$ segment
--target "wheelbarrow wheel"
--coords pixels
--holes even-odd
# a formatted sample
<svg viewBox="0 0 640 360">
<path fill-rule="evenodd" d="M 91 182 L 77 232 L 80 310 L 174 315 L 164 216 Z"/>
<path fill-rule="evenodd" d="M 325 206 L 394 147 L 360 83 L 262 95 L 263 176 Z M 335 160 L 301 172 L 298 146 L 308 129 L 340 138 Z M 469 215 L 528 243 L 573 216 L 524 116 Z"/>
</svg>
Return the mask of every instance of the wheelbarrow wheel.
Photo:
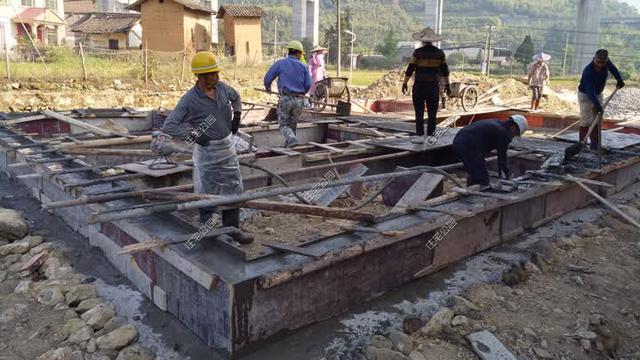
<svg viewBox="0 0 640 360">
<path fill-rule="evenodd" d="M 315 89 L 314 94 L 312 97 L 314 101 L 312 104 L 312 108 L 316 111 L 320 112 L 325 110 L 328 99 L 328 95 L 329 93 L 326 84 L 322 83 L 318 83 Z"/>
<path fill-rule="evenodd" d="M 465 111 L 469 111 L 476 107 L 478 100 L 478 89 L 474 86 L 468 86 L 463 89 L 461 96 L 461 104 L 464 110 Z"/>
</svg>

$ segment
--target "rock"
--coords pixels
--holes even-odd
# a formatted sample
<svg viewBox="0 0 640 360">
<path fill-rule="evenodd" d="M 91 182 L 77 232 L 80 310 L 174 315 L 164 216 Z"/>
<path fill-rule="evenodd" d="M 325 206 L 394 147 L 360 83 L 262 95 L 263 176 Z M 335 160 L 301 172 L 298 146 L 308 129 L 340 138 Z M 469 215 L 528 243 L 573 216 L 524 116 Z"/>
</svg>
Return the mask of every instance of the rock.
<svg viewBox="0 0 640 360">
<path fill-rule="evenodd" d="M 581 339 L 583 340 L 580 340 L 580 344 L 582 348 L 586 351 L 590 350 L 591 346 L 591 344 L 590 340 L 585 339 Z"/>
<path fill-rule="evenodd" d="M 115 315 L 114 311 L 106 306 L 101 304 L 86 312 L 82 314 L 81 319 L 85 321 L 95 330 L 99 330 Z"/>
<path fill-rule="evenodd" d="M 39 356 L 36 360 L 73 360 L 73 351 L 71 347 L 65 346 L 67 347 L 63 347 L 51 350 Z"/>
<path fill-rule="evenodd" d="M 367 347 L 365 350 L 365 355 L 368 360 L 407 360 L 406 356 L 399 352 L 394 351 L 390 349 L 382 349 L 371 347 Z"/>
<path fill-rule="evenodd" d="M 414 351 L 408 355 L 408 360 L 427 360 L 425 356 L 421 353 L 417 351 Z"/>
<path fill-rule="evenodd" d="M 95 338 L 91 338 L 88 342 L 86 347 L 86 351 L 89 353 L 93 353 L 96 352 L 97 348 L 97 343 Z"/>
<path fill-rule="evenodd" d="M 61 311 L 69 309 L 67 305 L 63 303 L 56 304 L 53 310 L 56 311 Z"/>
<path fill-rule="evenodd" d="M 534 274 L 538 274 L 542 273 L 541 269 L 531 261 L 527 261 L 524 265 L 524 269 L 530 273 Z"/>
<path fill-rule="evenodd" d="M 413 339 L 408 335 L 402 332 L 393 330 L 389 334 L 389 338 L 393 345 L 394 349 L 400 352 L 405 355 L 410 354 L 414 349 Z"/>
<path fill-rule="evenodd" d="M 117 79 L 114 79 L 113 82 L 114 89 L 119 90 L 123 90 L 124 88 L 124 86 L 121 80 Z"/>
<path fill-rule="evenodd" d="M 518 308 L 516 304 L 512 301 L 507 301 L 505 302 L 505 306 L 509 311 L 513 312 L 517 312 L 518 310 Z"/>
<path fill-rule="evenodd" d="M 66 295 L 66 303 L 70 305 L 79 303 L 80 301 L 85 300 L 91 298 L 96 298 L 96 290 L 95 285 L 89 284 L 83 285 L 77 285 L 71 288 Z"/>
<path fill-rule="evenodd" d="M 552 270 L 552 267 L 551 262 L 548 261 L 545 257 L 540 254 L 534 253 L 531 258 L 531 262 L 537 266 L 541 271 L 541 272 L 546 273 Z"/>
<path fill-rule="evenodd" d="M 3 282 L 7 277 L 7 272 L 5 271 L 0 271 L 0 282 Z"/>
<path fill-rule="evenodd" d="M 26 280 L 24 280 L 19 282 L 17 286 L 15 287 L 14 292 L 15 294 L 27 296 L 29 293 L 32 287 L 32 281 Z"/>
<path fill-rule="evenodd" d="M 553 356 L 545 349 L 536 347 L 535 349 L 534 347 L 534 353 L 539 357 L 543 359 L 553 359 Z"/>
<path fill-rule="evenodd" d="M 28 307 L 26 304 L 21 304 L 17 303 L 19 304 L 14 304 L 10 306 L 5 310 L 0 313 L 0 324 L 7 324 L 12 323 L 26 312 Z"/>
<path fill-rule="evenodd" d="M 601 324 L 604 322 L 604 318 L 602 315 L 598 314 L 592 314 L 589 319 L 589 323 L 592 325 L 596 326 Z"/>
<path fill-rule="evenodd" d="M 548 349 L 548 342 L 546 340 L 542 340 L 540 344 L 540 347 L 544 349 Z"/>
<path fill-rule="evenodd" d="M 445 307 L 436 312 L 427 323 L 420 331 L 426 335 L 436 335 L 449 326 L 454 315 L 454 312 L 450 309 Z"/>
<path fill-rule="evenodd" d="M 369 345 L 376 348 L 381 348 L 392 349 L 393 347 L 393 343 L 387 338 L 381 335 L 376 334 L 376 335 L 371 336 L 369 339 Z"/>
<path fill-rule="evenodd" d="M 83 342 L 87 341 L 92 338 L 94 332 L 92 328 L 89 326 L 83 326 L 78 330 L 70 335 L 67 341 L 72 344 L 79 344 Z"/>
<path fill-rule="evenodd" d="M 79 318 L 78 314 L 73 310 L 71 309 L 69 309 L 65 311 L 64 315 L 64 319 L 67 320 Z"/>
<path fill-rule="evenodd" d="M 29 244 L 26 242 L 22 242 L 18 241 L 20 242 L 9 243 L 11 244 L 5 245 L 0 247 L 0 256 L 4 256 L 8 255 L 15 254 L 21 255 L 28 252 L 30 249 Z"/>
<path fill-rule="evenodd" d="M 14 82 L 10 84 L 10 88 L 13 90 L 18 90 L 20 87 L 20 83 Z"/>
<path fill-rule="evenodd" d="M 573 279 L 577 285 L 582 286 L 586 285 L 585 284 L 581 277 L 579 276 L 574 276 Z"/>
<path fill-rule="evenodd" d="M 11 241 L 23 238 L 28 233 L 29 229 L 27 221 L 17 212 L 13 210 L 9 209 L 0 208 L 0 238 L 6 239 Z M 0 255 L 4 256 L 7 254 L 2 252 L 0 247 Z"/>
<path fill-rule="evenodd" d="M 491 286 L 487 284 L 477 284 L 471 286 L 464 291 L 464 297 L 474 304 L 478 304 L 493 303 L 497 300 L 497 295 Z M 461 314 L 461 315 L 470 316 L 467 314 Z"/>
<path fill-rule="evenodd" d="M 75 311 L 79 313 L 83 313 L 97 306 L 97 305 L 104 304 L 102 300 L 99 298 L 90 298 L 92 299 L 88 299 L 81 301 L 75 309 Z"/>
<path fill-rule="evenodd" d="M 455 326 L 453 327 L 459 326 L 463 326 L 468 324 L 468 318 L 462 315 L 458 315 L 454 317 L 451 322 L 451 326 Z"/>
<path fill-rule="evenodd" d="M 54 306 L 60 303 L 64 302 L 65 297 L 61 291 L 57 288 L 46 288 L 37 293 L 36 300 L 40 303 L 44 305 L 50 306 Z"/>
<path fill-rule="evenodd" d="M 502 277 L 503 282 L 508 286 L 512 287 L 517 285 L 528 281 L 530 277 L 530 273 L 525 269 L 525 263 L 521 262 L 520 264 L 515 264 L 507 271 L 503 272 Z"/>
<path fill-rule="evenodd" d="M 9 255 L 5 256 L 4 261 L 6 265 L 11 265 L 15 263 L 20 260 L 21 256 L 20 254 L 11 254 L 13 255 Z"/>
<path fill-rule="evenodd" d="M 20 242 L 26 242 L 29 246 L 30 251 L 34 247 L 38 246 L 44 242 L 43 238 L 40 236 L 27 236 L 20 240 Z"/>
<path fill-rule="evenodd" d="M 403 320 L 403 330 L 406 334 L 411 335 L 419 330 L 424 326 L 424 321 L 421 319 L 417 317 L 408 317 Z"/>
<path fill-rule="evenodd" d="M 53 250 L 53 246 L 52 244 L 47 242 L 48 243 L 43 243 L 34 247 L 29 250 L 29 255 L 34 256 L 42 252 L 49 252 Z"/>
<path fill-rule="evenodd" d="M 573 335 L 581 339 L 589 340 L 593 340 L 597 338 L 597 334 L 594 332 L 584 329 L 578 329 Z"/>
<path fill-rule="evenodd" d="M 117 360 L 152 360 L 155 358 L 149 354 L 146 350 L 141 347 L 137 345 L 132 345 L 121 350 L 116 359 Z"/>
<path fill-rule="evenodd" d="M 569 238 L 565 237 L 563 237 L 558 240 L 558 246 L 563 249 L 567 250 L 575 248 L 575 244 L 573 240 Z"/>
<path fill-rule="evenodd" d="M 475 304 L 463 297 L 459 296 L 453 296 L 450 301 L 450 305 L 453 312 L 457 315 L 462 315 L 476 319 L 480 316 L 480 310 Z"/>
<path fill-rule="evenodd" d="M 136 338 L 138 334 L 136 328 L 132 325 L 128 324 L 116 329 L 109 333 L 101 337 L 97 338 L 97 344 L 100 349 L 109 350 L 116 350 L 120 349 L 124 347 L 130 343 Z"/>
<path fill-rule="evenodd" d="M 65 339 L 72 334 L 76 333 L 79 330 L 88 325 L 83 320 L 76 318 L 75 319 L 71 319 L 69 320 L 64 324 L 61 332 L 65 337 Z"/>
<path fill-rule="evenodd" d="M 537 336 L 536 332 L 531 329 L 531 328 L 526 327 L 522 329 L 525 336 L 528 336 L 534 338 Z"/>
</svg>

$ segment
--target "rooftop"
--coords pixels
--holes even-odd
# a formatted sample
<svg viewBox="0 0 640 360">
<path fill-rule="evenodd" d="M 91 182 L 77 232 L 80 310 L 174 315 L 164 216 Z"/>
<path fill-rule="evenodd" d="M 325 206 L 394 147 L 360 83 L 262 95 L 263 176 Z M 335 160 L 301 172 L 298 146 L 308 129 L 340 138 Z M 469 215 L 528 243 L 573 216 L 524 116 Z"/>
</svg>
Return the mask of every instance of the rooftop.
<svg viewBox="0 0 640 360">
<path fill-rule="evenodd" d="M 223 4 L 219 9 L 217 14 L 217 18 L 222 19 L 226 13 L 233 17 L 261 17 L 265 15 L 264 10 L 260 7 L 255 5 L 233 4 Z"/>
</svg>

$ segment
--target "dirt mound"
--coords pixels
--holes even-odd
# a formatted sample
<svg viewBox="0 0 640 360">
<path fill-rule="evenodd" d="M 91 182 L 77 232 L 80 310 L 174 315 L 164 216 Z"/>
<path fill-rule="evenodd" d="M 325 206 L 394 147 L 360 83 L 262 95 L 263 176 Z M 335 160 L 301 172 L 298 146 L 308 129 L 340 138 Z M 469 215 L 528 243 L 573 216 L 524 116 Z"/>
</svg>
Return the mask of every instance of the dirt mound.
<svg viewBox="0 0 640 360">
<path fill-rule="evenodd" d="M 404 78 L 404 70 L 400 69 L 396 69 L 387 73 L 364 90 L 354 91 L 354 96 L 358 98 L 365 99 L 395 98 L 403 97 L 401 90 L 401 85 Z"/>
</svg>

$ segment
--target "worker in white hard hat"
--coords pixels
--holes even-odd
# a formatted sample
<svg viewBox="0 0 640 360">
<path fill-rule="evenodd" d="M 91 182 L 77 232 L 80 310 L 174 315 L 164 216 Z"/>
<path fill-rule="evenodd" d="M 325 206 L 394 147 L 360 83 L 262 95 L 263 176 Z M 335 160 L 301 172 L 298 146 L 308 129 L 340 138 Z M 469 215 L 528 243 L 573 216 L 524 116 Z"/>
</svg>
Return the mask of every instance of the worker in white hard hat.
<svg viewBox="0 0 640 360">
<path fill-rule="evenodd" d="M 231 86 L 219 80 L 220 66 L 213 52 L 203 51 L 195 54 L 192 60 L 192 72 L 197 78 L 195 86 L 186 93 L 167 117 L 162 129 L 164 133 L 193 145 L 193 183 L 195 192 L 214 195 L 237 195 L 243 193 L 243 184 L 239 167 L 239 161 L 232 143 L 231 135 L 237 133 L 240 125 L 242 106 L 239 93 Z M 221 210 L 222 226 L 240 228 L 240 209 Z M 211 224 L 215 208 L 200 209 L 200 221 L 207 225 Z M 237 242 L 243 244 L 252 242 L 252 237 L 238 231 L 229 235 Z"/>
<path fill-rule="evenodd" d="M 290 147 L 298 144 L 296 133 L 297 125 L 306 102 L 305 96 L 310 89 L 312 84 L 310 72 L 306 64 L 301 61 L 304 52 L 303 45 L 298 41 L 292 41 L 287 44 L 288 52 L 288 57 L 279 60 L 271 66 L 264 78 L 264 86 L 267 92 L 271 92 L 272 82 L 277 78 L 277 83 L 279 98 L 277 107 L 279 128 L 285 139 L 285 147 Z"/>
<path fill-rule="evenodd" d="M 507 163 L 507 151 L 514 136 L 520 136 L 527 130 L 528 126 L 526 118 L 521 115 L 512 115 L 507 121 L 493 120 L 485 120 L 477 121 L 461 129 L 456 135 L 453 141 L 454 148 L 457 153 L 462 159 L 466 172 L 468 173 L 467 184 L 469 186 L 478 184 L 484 186 L 490 185 L 490 179 L 486 165 L 485 158 L 491 151 L 496 150 L 498 158 L 498 171 L 500 176 L 506 179 L 510 178 L 510 173 Z"/>
</svg>

